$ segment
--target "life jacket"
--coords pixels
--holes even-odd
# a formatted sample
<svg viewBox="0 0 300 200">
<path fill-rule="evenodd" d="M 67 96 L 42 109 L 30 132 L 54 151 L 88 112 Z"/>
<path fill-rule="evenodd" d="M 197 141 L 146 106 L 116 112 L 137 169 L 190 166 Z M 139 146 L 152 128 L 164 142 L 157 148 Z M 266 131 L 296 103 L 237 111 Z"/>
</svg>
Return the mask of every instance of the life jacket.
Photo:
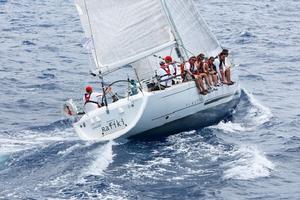
<svg viewBox="0 0 300 200">
<path fill-rule="evenodd" d="M 185 72 L 184 67 L 185 63 L 181 63 L 180 66 L 180 70 L 181 78 L 184 78 L 185 74 Z"/>
<path fill-rule="evenodd" d="M 85 105 L 88 101 L 89 103 L 90 95 L 89 93 L 85 93 Z"/>
<path fill-rule="evenodd" d="M 195 65 L 190 63 L 191 62 L 188 62 L 190 66 L 190 72 L 193 74 L 197 74 L 197 70 L 195 69 Z"/>
<path fill-rule="evenodd" d="M 165 66 L 161 68 L 165 71 L 167 75 L 171 75 L 169 65 L 165 65 Z"/>
<path fill-rule="evenodd" d="M 98 102 L 94 101 L 91 101 L 90 99 L 91 95 L 89 93 L 85 93 L 85 101 L 84 105 L 88 103 L 92 103 L 97 104 L 99 108 L 101 107 Z"/>
<path fill-rule="evenodd" d="M 204 68 L 203 70 L 204 64 L 204 62 L 201 62 L 199 68 L 197 69 L 199 73 L 204 73 Z"/>
<path fill-rule="evenodd" d="M 171 76 L 170 70 L 171 72 L 170 67 L 170 66 L 173 67 L 174 71 L 174 74 L 172 75 L 176 76 L 177 72 L 177 70 L 176 66 L 173 65 L 175 64 L 166 64 L 164 68 L 163 68 L 169 76 L 170 74 Z M 166 65 L 167 67 L 169 69 L 166 69 Z"/>
<path fill-rule="evenodd" d="M 206 64 L 208 65 L 210 71 L 212 69 L 217 72 L 216 65 L 215 67 L 214 63 L 212 63 L 210 64 L 207 60 Z"/>
</svg>

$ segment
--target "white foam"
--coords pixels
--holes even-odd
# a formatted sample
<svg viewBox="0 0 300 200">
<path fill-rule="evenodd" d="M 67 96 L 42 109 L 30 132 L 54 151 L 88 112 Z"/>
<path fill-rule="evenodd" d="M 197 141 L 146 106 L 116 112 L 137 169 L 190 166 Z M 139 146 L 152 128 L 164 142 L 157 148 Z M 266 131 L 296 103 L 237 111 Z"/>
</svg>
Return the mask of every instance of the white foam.
<svg viewBox="0 0 300 200">
<path fill-rule="evenodd" d="M 220 123 L 214 126 L 211 127 L 214 128 L 220 129 L 226 132 L 232 132 L 230 133 L 237 132 L 242 132 L 247 131 L 252 129 L 244 127 L 241 124 L 232 122 L 231 121 L 227 122 L 221 121 Z"/>
<path fill-rule="evenodd" d="M 227 168 L 224 172 L 224 178 L 227 179 L 231 179 L 248 180 L 257 178 L 262 177 L 266 177 L 270 176 L 271 173 L 275 166 L 274 165 L 271 161 L 267 159 L 265 155 L 256 148 L 255 147 L 247 146 L 243 146 L 245 147 L 241 147 L 236 150 L 234 150 L 230 156 L 235 160 L 230 162 L 223 165 L 223 167 Z"/>
<path fill-rule="evenodd" d="M 238 132 L 242 132 L 255 130 L 258 127 L 269 121 L 273 116 L 270 109 L 267 107 L 263 105 L 257 100 L 255 99 L 253 95 L 248 92 L 244 89 L 245 94 L 247 95 L 252 107 L 251 107 L 248 111 L 242 118 L 243 119 L 238 119 L 233 122 L 230 121 L 228 122 L 221 121 L 220 123 L 211 127 L 214 128 L 223 130 L 226 132 L 232 132 L 230 133 Z"/>
<path fill-rule="evenodd" d="M 64 156 L 68 155 L 74 151 L 74 150 L 84 147 L 88 146 L 89 145 L 76 144 L 74 145 L 73 145 L 70 147 L 64 150 L 59 151 L 57 154 L 58 155 Z"/>
<path fill-rule="evenodd" d="M 70 141 L 77 140 L 78 138 L 74 133 L 73 129 L 67 129 L 65 130 L 54 130 L 53 132 L 47 133 L 42 133 L 28 130 L 12 135 L 1 135 L 0 140 L 0 152 L 5 153 L 13 153 L 30 149 L 38 147 L 45 146 L 49 145 L 51 143 L 61 141 Z"/>
<path fill-rule="evenodd" d="M 244 89 L 245 94 L 249 97 L 249 102 L 254 106 L 252 107 L 247 115 L 248 118 L 252 120 L 255 124 L 257 126 L 261 125 L 269 121 L 273 116 L 270 109 L 267 107 L 263 105 L 257 100 L 255 99 L 253 95 Z"/>
<path fill-rule="evenodd" d="M 113 150 L 112 148 L 116 143 L 112 141 L 110 141 L 103 146 L 102 146 L 91 152 L 90 153 L 93 160 L 94 160 L 87 169 L 88 170 L 84 170 L 84 175 L 103 175 L 103 173 L 113 161 L 114 153 L 113 155 Z"/>
</svg>

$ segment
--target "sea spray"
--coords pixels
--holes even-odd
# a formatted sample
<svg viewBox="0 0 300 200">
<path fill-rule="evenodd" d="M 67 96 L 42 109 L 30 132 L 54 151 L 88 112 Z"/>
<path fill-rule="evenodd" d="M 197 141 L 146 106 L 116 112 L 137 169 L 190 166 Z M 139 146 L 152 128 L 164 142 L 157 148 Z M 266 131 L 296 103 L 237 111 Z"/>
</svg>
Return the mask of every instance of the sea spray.
<svg viewBox="0 0 300 200">
<path fill-rule="evenodd" d="M 91 152 L 91 156 L 93 160 L 92 162 L 87 169 L 88 170 L 84 170 L 84 175 L 103 175 L 103 173 L 107 168 L 113 161 L 114 154 L 113 153 L 113 145 L 117 144 L 116 143 L 112 141 L 109 141 L 109 142 L 102 146 L 96 149 Z"/>
<path fill-rule="evenodd" d="M 211 127 L 213 128 L 220 129 L 226 132 L 239 132 L 252 131 L 256 129 L 258 127 L 270 121 L 273 116 L 270 109 L 267 107 L 263 105 L 257 100 L 256 101 L 255 97 L 244 89 L 242 90 L 243 94 L 241 102 L 238 106 L 236 110 L 237 111 L 233 113 L 233 117 L 231 121 L 222 121 L 218 124 L 214 126 Z"/>
<path fill-rule="evenodd" d="M 261 177 L 266 177 L 270 176 L 272 170 L 274 170 L 274 164 L 269 160 L 268 160 L 266 156 L 255 147 L 253 146 L 241 146 L 233 150 L 229 156 L 232 157 L 232 161 L 229 162 L 224 164 L 223 167 L 225 168 L 224 175 L 224 179 L 233 179 L 246 180 L 253 179 Z"/>
</svg>

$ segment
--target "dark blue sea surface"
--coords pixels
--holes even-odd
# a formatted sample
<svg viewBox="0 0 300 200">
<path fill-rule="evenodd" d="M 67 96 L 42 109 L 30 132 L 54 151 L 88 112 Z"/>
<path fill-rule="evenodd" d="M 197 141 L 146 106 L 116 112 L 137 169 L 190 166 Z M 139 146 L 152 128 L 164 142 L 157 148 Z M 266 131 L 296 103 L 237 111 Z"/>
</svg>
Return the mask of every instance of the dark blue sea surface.
<svg viewBox="0 0 300 200">
<path fill-rule="evenodd" d="M 38 1 L 20 0 L 0 0 L 0 180 L 0 199 L 7 199 L 245 199 L 300 199 L 300 26 L 300 0 L 247 0 L 226 0 L 196 1 L 199 10 L 223 46 L 231 50 L 235 63 L 239 65 L 240 81 L 243 89 L 241 101 L 230 120 L 203 129 L 180 133 L 152 141 L 137 141 L 111 142 L 103 144 L 81 141 L 71 127 L 71 122 L 63 118 L 60 107 L 66 99 L 71 98 L 80 101 L 84 86 L 89 83 L 96 86 L 100 81 L 90 76 L 88 72 L 93 66 L 86 51 L 80 44 L 84 36 L 73 0 L 42 0 Z"/>
</svg>

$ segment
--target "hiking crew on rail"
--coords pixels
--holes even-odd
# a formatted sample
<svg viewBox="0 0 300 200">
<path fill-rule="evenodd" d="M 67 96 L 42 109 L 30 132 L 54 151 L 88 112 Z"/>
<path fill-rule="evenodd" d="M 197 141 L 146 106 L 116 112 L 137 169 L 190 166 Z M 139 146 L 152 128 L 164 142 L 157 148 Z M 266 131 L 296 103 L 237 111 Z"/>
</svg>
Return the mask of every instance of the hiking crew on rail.
<svg viewBox="0 0 300 200">
<path fill-rule="evenodd" d="M 182 82 L 194 80 L 200 94 L 205 95 L 219 86 L 224 84 L 227 85 L 231 85 L 235 83 L 231 79 L 231 65 L 228 56 L 229 52 L 227 49 L 223 49 L 219 55 L 215 57 L 212 56 L 206 59 L 205 60 L 205 56 L 202 52 L 197 56 L 193 56 L 189 58 L 189 60 L 184 63 L 180 64 Z M 161 61 L 160 63 L 160 67 L 158 70 L 158 74 L 160 78 L 160 86 L 152 90 L 163 89 L 171 87 L 172 83 L 172 79 L 178 75 L 176 71 L 177 67 L 171 56 L 166 56 L 164 59 L 165 62 Z"/>
</svg>

